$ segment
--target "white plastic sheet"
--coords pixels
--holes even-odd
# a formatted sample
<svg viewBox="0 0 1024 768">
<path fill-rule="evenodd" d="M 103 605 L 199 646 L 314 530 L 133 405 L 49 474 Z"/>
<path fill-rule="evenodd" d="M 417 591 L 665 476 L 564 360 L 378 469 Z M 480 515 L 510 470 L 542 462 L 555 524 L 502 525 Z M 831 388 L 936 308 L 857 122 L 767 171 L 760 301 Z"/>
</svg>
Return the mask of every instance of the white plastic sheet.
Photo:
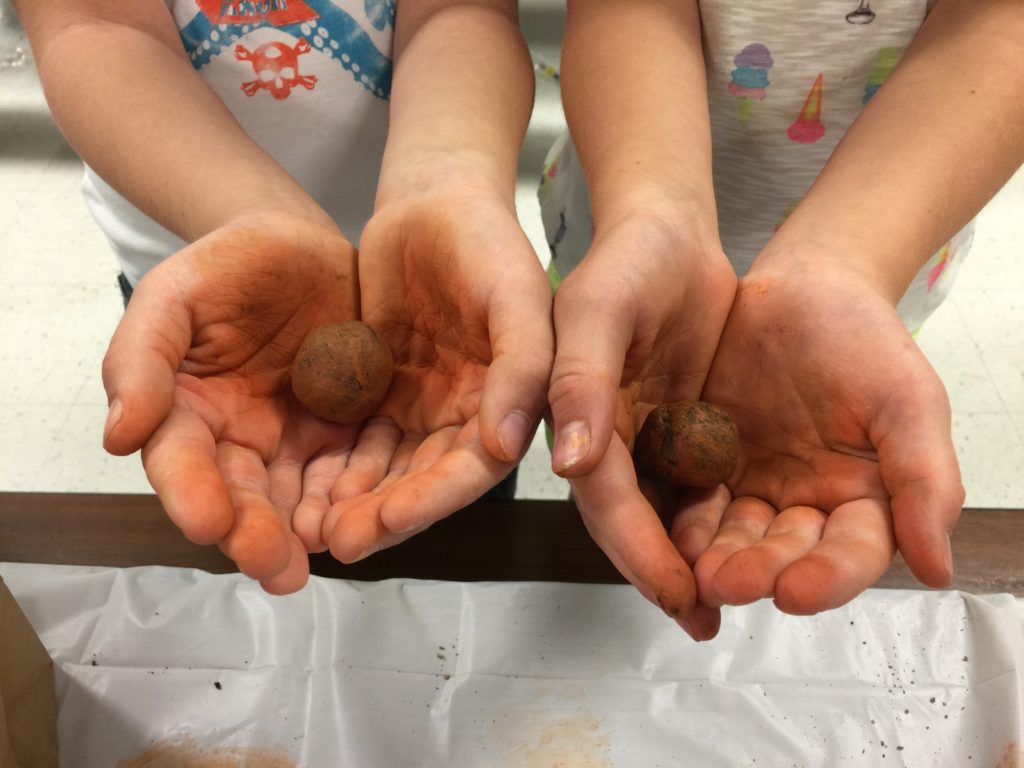
<svg viewBox="0 0 1024 768">
<path fill-rule="evenodd" d="M 844 608 L 814 617 L 784 617 L 769 602 L 726 611 L 720 636 L 697 645 L 629 587 L 538 583 L 470 584 L 400 580 L 370 583 L 315 579 L 300 594 L 270 598 L 244 577 L 165 568 L 111 569 L 2 564 L 0 571 L 56 662 L 62 768 L 116 766 L 156 745 L 222 758 L 216 765 L 382 768 L 656 768 L 660 766 L 972 766 L 1018 768 L 1024 734 L 1024 602 L 1005 595 L 987 597 L 918 591 L 869 591 Z M 200 759 L 123 765 L 204 765 Z"/>
</svg>

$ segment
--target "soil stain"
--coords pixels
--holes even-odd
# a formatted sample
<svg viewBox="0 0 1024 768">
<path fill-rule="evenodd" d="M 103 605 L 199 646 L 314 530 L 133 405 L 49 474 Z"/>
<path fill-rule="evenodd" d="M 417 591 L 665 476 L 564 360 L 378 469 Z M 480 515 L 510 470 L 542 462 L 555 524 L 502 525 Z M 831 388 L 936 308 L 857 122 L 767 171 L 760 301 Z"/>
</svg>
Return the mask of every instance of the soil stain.
<svg viewBox="0 0 1024 768">
<path fill-rule="evenodd" d="M 521 745 L 501 763 L 501 768 L 614 768 L 609 755 L 609 737 L 601 732 L 599 720 L 589 715 L 579 715 L 551 721 L 542 728 L 535 743 Z"/>
<path fill-rule="evenodd" d="M 118 762 L 118 768 L 296 768 L 296 764 L 282 749 L 272 748 L 232 748 L 228 747 L 205 750 L 199 748 L 191 738 L 186 737 L 181 739 L 160 741 L 152 745 L 139 755 Z"/>
</svg>

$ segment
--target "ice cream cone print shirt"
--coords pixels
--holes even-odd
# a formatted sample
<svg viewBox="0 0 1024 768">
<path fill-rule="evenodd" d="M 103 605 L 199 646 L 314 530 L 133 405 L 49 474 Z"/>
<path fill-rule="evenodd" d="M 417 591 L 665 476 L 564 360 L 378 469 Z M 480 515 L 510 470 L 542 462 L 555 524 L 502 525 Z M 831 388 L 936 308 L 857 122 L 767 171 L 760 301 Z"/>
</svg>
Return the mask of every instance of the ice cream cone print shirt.
<svg viewBox="0 0 1024 768">
<path fill-rule="evenodd" d="M 371 213 L 387 131 L 388 100 L 391 86 L 391 52 L 396 0 L 166 0 L 179 29 L 182 44 L 190 62 L 222 100 L 248 134 L 272 156 L 330 213 L 346 236 L 355 243 Z M 127 278 L 134 285 L 144 273 L 184 245 L 182 241 L 137 210 L 88 168 L 84 191 L 92 213 L 111 241 Z"/>
<path fill-rule="evenodd" d="M 739 274 L 743 274 L 775 231 L 798 204 L 853 121 L 891 74 L 928 13 L 930 0 L 768 0 L 764 2 L 725 0 L 700 0 L 712 132 L 714 181 L 722 246 Z M 570 140 L 564 136 L 549 153 L 541 180 L 541 208 L 552 257 L 550 272 L 554 286 L 583 258 L 591 241 L 592 227 L 582 168 Z M 898 307 L 907 326 L 914 332 L 947 294 L 955 272 L 970 245 L 970 226 L 952 240 L 922 268 Z"/>
</svg>

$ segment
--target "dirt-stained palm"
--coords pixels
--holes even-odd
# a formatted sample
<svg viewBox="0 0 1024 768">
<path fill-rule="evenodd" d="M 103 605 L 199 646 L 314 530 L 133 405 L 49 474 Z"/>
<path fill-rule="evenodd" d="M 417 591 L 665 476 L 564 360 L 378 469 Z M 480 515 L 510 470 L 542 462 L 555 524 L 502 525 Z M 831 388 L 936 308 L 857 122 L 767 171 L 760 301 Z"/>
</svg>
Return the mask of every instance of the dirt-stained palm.
<svg viewBox="0 0 1024 768">
<path fill-rule="evenodd" d="M 326 494 L 333 480 L 317 470 L 324 458 L 348 455 L 360 428 L 330 424 L 315 418 L 297 404 L 288 386 L 288 368 L 305 334 L 318 324 L 357 317 L 355 250 L 338 232 L 319 223 L 291 217 L 262 216 L 217 230 L 167 259 L 141 280 L 110 344 L 102 370 L 111 408 L 103 441 L 110 452 L 123 455 L 141 448 L 145 470 L 169 515 L 188 537 L 200 543 L 217 543 L 248 575 L 261 580 L 267 591 L 286 592 L 301 588 L 309 574 L 306 549 L 292 530 L 292 514 L 300 503 Z"/>
<path fill-rule="evenodd" d="M 841 605 L 875 582 L 890 562 L 897 545 L 916 576 L 927 585 L 943 586 L 951 576 L 948 536 L 958 516 L 964 495 L 950 432 L 950 411 L 945 389 L 888 301 L 865 285 L 849 269 L 831 273 L 823 269 L 814 277 L 756 270 L 743 279 L 707 381 L 704 397 L 727 406 L 737 422 L 741 439 L 740 463 L 725 492 L 685 511 L 675 524 L 674 537 L 684 554 L 695 560 L 701 599 L 709 604 L 744 603 L 770 596 L 788 613 L 811 613 Z"/>
<path fill-rule="evenodd" d="M 553 351 L 550 292 L 542 268 L 511 207 L 496 196 L 447 194 L 407 199 L 381 209 L 369 223 L 361 241 L 359 264 L 362 317 L 379 331 L 395 355 L 394 382 L 374 424 L 373 441 L 359 441 L 359 465 L 341 476 L 333 507 L 323 522 L 324 538 L 337 558 L 348 562 L 400 541 L 479 497 L 509 473 L 526 448 L 543 410 Z"/>
</svg>

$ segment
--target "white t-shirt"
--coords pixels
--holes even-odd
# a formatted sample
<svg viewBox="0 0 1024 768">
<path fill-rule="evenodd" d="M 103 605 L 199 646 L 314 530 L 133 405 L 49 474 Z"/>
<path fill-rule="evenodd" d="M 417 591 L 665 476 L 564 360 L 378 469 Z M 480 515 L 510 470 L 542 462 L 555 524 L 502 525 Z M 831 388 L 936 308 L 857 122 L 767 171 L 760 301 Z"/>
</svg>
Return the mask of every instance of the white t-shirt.
<svg viewBox="0 0 1024 768">
<path fill-rule="evenodd" d="M 336 221 L 344 234 L 355 244 L 371 214 L 387 132 L 395 0 L 167 0 L 190 61 L 251 137 L 277 160 Z M 90 210 L 112 244 L 126 277 L 133 286 L 149 269 L 185 245 L 182 240 L 145 216 L 87 167 L 83 187 Z"/>
<path fill-rule="evenodd" d="M 850 125 L 895 67 L 927 15 L 932 0 L 747 0 L 701 0 L 700 7 L 712 134 L 714 183 L 722 247 L 739 275 L 744 273 L 781 223 L 803 197 Z M 549 152 L 539 194 L 552 257 L 552 281 L 556 283 L 583 258 L 590 243 L 593 228 L 580 160 L 567 136 Z M 969 248 L 970 226 L 934 255 L 919 273 L 898 308 L 908 328 L 915 331 L 947 294 L 957 267 Z"/>
</svg>

